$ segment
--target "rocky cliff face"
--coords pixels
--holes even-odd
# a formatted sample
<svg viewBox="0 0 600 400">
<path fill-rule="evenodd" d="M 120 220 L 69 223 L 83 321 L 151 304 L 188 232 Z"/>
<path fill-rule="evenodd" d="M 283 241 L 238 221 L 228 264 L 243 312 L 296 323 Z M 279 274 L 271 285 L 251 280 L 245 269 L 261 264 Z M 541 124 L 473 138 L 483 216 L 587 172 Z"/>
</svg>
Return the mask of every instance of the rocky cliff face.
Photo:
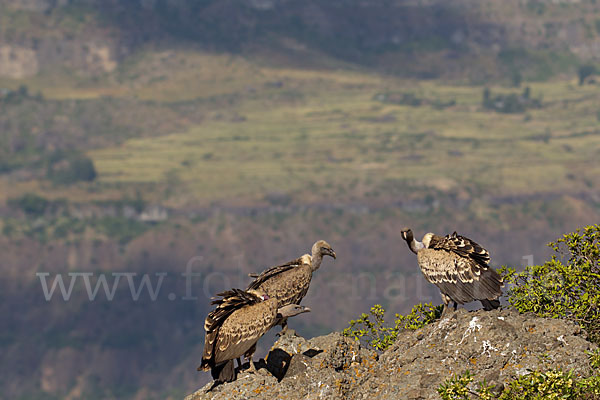
<svg viewBox="0 0 600 400">
<path fill-rule="evenodd" d="M 185 400 L 225 399 L 438 399 L 437 388 L 452 375 L 468 370 L 480 381 L 484 380 L 497 386 L 494 390 L 501 392 L 505 383 L 531 370 L 552 368 L 573 369 L 577 376 L 589 376 L 590 368 L 586 352 L 597 347 L 586 340 L 584 331 L 575 324 L 562 320 L 541 319 L 530 315 L 522 315 L 512 310 L 481 311 L 471 312 L 460 310 L 452 315 L 416 331 L 407 331 L 399 336 L 396 343 L 381 355 L 360 347 L 359 343 L 338 333 L 306 340 L 300 337 L 283 337 L 276 342 L 256 374 L 239 373 L 237 381 L 212 388 L 210 384 L 188 396 Z"/>
</svg>

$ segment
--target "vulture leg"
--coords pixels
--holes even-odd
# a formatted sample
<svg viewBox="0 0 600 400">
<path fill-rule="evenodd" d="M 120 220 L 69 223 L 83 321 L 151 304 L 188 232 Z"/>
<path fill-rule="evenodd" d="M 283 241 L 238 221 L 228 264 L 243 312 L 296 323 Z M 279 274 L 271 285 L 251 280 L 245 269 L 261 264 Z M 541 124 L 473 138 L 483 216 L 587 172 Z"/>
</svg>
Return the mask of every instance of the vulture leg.
<svg viewBox="0 0 600 400">
<path fill-rule="evenodd" d="M 282 330 L 277 334 L 280 338 L 281 337 L 286 335 L 297 336 L 296 331 L 293 329 L 289 329 L 288 326 L 287 322 L 287 318 L 283 318 L 280 323 L 281 327 L 282 325 Z"/>
<path fill-rule="evenodd" d="M 280 323 L 282 329 L 277 335 L 280 337 L 285 335 L 288 334 L 287 330 L 288 332 L 287 318 L 283 318 Z"/>
<path fill-rule="evenodd" d="M 441 317 L 442 319 L 446 317 L 449 313 L 449 307 L 448 305 L 444 305 L 444 306 Z"/>
<path fill-rule="evenodd" d="M 242 370 L 241 369 L 242 365 L 241 359 L 239 356 L 237 359 L 238 369 Z"/>
<path fill-rule="evenodd" d="M 286 324 L 286 327 L 281 330 L 277 335 L 279 337 L 290 335 L 293 336 L 298 336 L 295 330 L 293 329 L 288 328 Z"/>
<path fill-rule="evenodd" d="M 454 311 L 457 311 L 458 304 L 455 300 L 454 302 L 454 307 L 453 305 Z"/>
<path fill-rule="evenodd" d="M 444 305 L 441 318 L 444 318 L 449 312 L 449 308 L 450 308 L 449 304 L 452 302 L 454 302 L 454 310 L 456 310 L 457 303 L 453 301 L 450 297 L 445 294 L 442 293 L 442 298 Z"/>
<path fill-rule="evenodd" d="M 253 356 L 256 350 L 256 342 L 245 354 L 246 359 L 249 361 L 249 368 L 245 371 L 250 373 L 254 373 L 256 372 L 256 368 L 253 362 Z"/>
<path fill-rule="evenodd" d="M 249 361 L 249 368 L 245 371 L 248 373 L 254 374 L 257 371 L 255 366 L 252 360 L 252 358 L 250 358 Z"/>
</svg>

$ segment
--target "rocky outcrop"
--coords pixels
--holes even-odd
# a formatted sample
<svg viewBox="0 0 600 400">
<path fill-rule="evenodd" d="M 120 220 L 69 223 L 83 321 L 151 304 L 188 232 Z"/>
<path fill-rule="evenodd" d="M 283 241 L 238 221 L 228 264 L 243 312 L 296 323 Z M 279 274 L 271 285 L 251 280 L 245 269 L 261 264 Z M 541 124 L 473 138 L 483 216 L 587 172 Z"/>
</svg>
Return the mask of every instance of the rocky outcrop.
<svg viewBox="0 0 600 400">
<path fill-rule="evenodd" d="M 538 318 L 511 310 L 478 311 L 470 312 L 461 310 L 417 331 L 407 331 L 401 334 L 394 345 L 380 355 L 365 349 L 356 341 L 336 333 L 307 340 L 300 337 L 284 336 L 276 342 L 256 374 L 252 375 L 242 371 L 235 382 L 214 387 L 210 383 L 185 399 L 188 400 L 229 399 L 438 399 L 437 388 L 454 373 L 458 374 L 468 369 L 475 377 L 475 382 L 484 380 L 496 386 L 497 392 L 501 391 L 505 383 L 529 370 L 555 368 L 572 369 L 576 375 L 587 376 L 591 372 L 586 352 L 597 347 L 587 341 L 581 328 L 569 321 Z"/>
</svg>

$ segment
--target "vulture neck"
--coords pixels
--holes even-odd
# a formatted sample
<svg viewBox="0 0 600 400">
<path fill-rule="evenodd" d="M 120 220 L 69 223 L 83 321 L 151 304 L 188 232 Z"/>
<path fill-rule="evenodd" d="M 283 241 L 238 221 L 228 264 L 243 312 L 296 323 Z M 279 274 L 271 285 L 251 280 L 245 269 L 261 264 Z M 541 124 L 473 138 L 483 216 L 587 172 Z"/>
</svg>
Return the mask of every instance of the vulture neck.
<svg viewBox="0 0 600 400">
<path fill-rule="evenodd" d="M 312 257 L 310 257 L 311 261 L 310 262 L 312 272 L 316 271 L 320 266 L 323 258 L 320 252 L 320 251 L 312 254 Z"/>
<path fill-rule="evenodd" d="M 425 247 L 422 243 L 416 240 L 413 235 L 411 231 L 405 239 L 410 249 L 413 253 L 417 254 L 417 252 Z"/>
</svg>

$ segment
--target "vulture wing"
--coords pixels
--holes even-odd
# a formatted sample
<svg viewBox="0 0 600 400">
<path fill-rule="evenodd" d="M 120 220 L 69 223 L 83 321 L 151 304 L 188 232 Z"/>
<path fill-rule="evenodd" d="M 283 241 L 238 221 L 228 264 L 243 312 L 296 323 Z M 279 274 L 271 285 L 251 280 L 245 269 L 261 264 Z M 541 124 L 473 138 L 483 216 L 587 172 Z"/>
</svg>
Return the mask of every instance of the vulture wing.
<svg viewBox="0 0 600 400">
<path fill-rule="evenodd" d="M 434 235 L 430 241 L 429 248 L 449 251 L 447 252 L 452 252 L 462 257 L 470 259 L 474 261 L 481 266 L 486 267 L 490 260 L 490 256 L 488 251 L 478 244 L 470 239 L 460 235 L 455 232 L 450 235 L 446 235 L 445 237 Z"/>
<path fill-rule="evenodd" d="M 212 304 L 217 306 L 214 310 L 209 313 L 205 321 L 204 325 L 206 332 L 205 342 L 201 365 L 198 370 L 207 370 L 214 366 L 215 347 L 221 327 L 234 312 L 241 309 L 246 306 L 255 304 L 261 301 L 260 297 L 250 293 L 237 289 L 232 290 L 223 292 L 216 295 L 223 297 L 220 299 L 213 299 Z"/>
<path fill-rule="evenodd" d="M 274 277 L 284 272 L 300 266 L 304 263 L 302 257 L 281 265 L 272 267 L 266 270 L 259 274 L 249 274 L 249 276 L 255 278 L 250 284 L 246 290 L 258 290 L 262 284 Z"/>
<path fill-rule="evenodd" d="M 501 276 L 492 268 L 479 264 L 474 260 L 468 257 L 461 256 L 454 252 L 447 252 L 428 248 L 420 251 L 417 255 L 419 265 L 426 279 L 437 286 L 443 294 L 449 296 L 452 300 L 462 304 L 475 300 L 490 299 L 495 299 L 502 295 L 501 289 L 503 285 Z"/>
<path fill-rule="evenodd" d="M 286 264 L 268 269 L 262 273 L 248 286 L 248 290 L 254 289 L 277 299 L 280 307 L 291 304 L 299 304 L 303 297 L 307 294 L 312 277 L 311 262 L 313 261 L 309 255 L 305 255 Z"/>
<path fill-rule="evenodd" d="M 265 301 L 251 305 L 240 310 L 231 315 L 223 324 L 220 329 L 216 344 L 216 353 L 214 358 L 216 364 L 239 357 L 247 353 L 250 348 L 254 346 L 259 339 L 274 325 L 277 313 L 277 299 L 270 299 Z"/>
</svg>

